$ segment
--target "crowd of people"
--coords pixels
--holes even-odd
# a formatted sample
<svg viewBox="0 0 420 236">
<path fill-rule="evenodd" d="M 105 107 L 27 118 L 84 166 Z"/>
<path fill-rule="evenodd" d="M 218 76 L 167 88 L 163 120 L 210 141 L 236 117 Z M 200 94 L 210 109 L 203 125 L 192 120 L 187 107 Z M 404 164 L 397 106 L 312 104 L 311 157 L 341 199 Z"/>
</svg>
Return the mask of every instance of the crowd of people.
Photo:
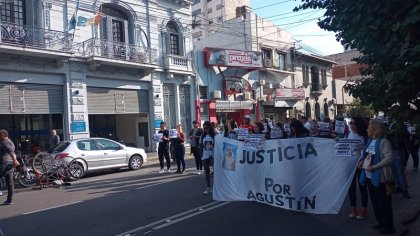
<svg viewBox="0 0 420 236">
<path fill-rule="evenodd" d="M 174 145 L 178 169 L 176 173 L 183 173 L 185 169 L 185 150 L 184 143 L 188 137 L 191 148 L 191 153 L 194 157 L 196 168 L 195 174 L 202 174 L 204 169 L 206 187 L 203 194 L 210 194 L 212 190 L 210 170 L 214 162 L 215 135 L 221 135 L 227 138 L 238 139 L 238 135 L 241 131 L 247 130 L 249 134 L 260 134 L 263 139 L 280 139 L 313 137 L 333 139 L 347 139 L 360 140 L 359 152 L 360 156 L 348 194 L 350 202 L 350 211 L 349 218 L 361 220 L 366 219 L 369 197 L 378 224 L 373 227 L 383 234 L 389 234 L 395 232 L 391 197 L 394 192 L 401 192 L 405 198 L 410 198 L 407 179 L 405 173 L 409 156 L 413 157 L 413 171 L 417 171 L 419 162 L 419 137 L 407 131 L 404 124 L 390 124 L 392 125 L 401 125 L 402 129 L 392 129 L 388 123 L 382 120 L 357 117 L 352 117 L 349 122 L 345 122 L 343 118 L 336 118 L 333 122 L 328 118 L 311 120 L 304 116 L 297 119 L 287 119 L 282 122 L 275 122 L 265 119 L 252 123 L 250 115 L 246 115 L 240 124 L 232 118 L 227 118 L 222 127 L 213 122 L 206 121 L 201 129 L 199 122 L 193 121 L 193 126 L 187 137 L 183 134 L 181 125 L 177 125 L 178 137 L 170 140 L 166 128 L 166 124 L 162 122 L 160 132 L 165 133 L 159 145 L 159 159 L 161 167 L 159 173 L 170 172 L 169 141 Z M 359 210 L 357 206 L 357 194 L 358 192 L 361 203 Z M 166 158 L 167 170 L 164 169 L 164 156 Z"/>
</svg>

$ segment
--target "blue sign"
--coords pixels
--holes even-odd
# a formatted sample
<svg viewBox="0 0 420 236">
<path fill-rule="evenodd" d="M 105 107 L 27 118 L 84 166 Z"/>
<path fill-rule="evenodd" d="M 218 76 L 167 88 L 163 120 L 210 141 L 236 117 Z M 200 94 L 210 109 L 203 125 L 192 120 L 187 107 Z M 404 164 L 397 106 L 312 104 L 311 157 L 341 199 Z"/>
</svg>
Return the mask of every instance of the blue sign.
<svg viewBox="0 0 420 236">
<path fill-rule="evenodd" d="M 73 122 L 72 121 L 71 126 L 72 133 L 82 132 L 86 132 L 86 122 Z"/>
<path fill-rule="evenodd" d="M 154 119 L 154 128 L 158 129 L 159 127 L 160 129 L 160 123 L 164 120 L 160 119 L 156 119 L 155 121 Z"/>
</svg>

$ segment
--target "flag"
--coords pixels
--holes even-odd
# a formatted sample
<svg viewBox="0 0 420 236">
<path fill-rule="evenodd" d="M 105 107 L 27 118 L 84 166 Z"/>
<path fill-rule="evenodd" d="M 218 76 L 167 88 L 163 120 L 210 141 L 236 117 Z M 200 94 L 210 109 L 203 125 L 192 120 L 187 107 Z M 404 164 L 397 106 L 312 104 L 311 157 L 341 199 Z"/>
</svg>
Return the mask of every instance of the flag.
<svg viewBox="0 0 420 236">
<path fill-rule="evenodd" d="M 96 14 L 94 17 L 87 19 L 87 25 L 99 25 L 100 21 L 100 14 Z"/>
<path fill-rule="evenodd" d="M 77 13 L 79 6 L 79 0 L 78 0 L 76 6 L 75 11 L 70 20 L 68 28 L 68 31 L 73 30 L 75 30 L 77 22 Z"/>
<path fill-rule="evenodd" d="M 89 19 L 85 17 L 81 16 L 78 16 L 77 25 L 78 26 L 87 26 L 88 21 Z"/>
</svg>

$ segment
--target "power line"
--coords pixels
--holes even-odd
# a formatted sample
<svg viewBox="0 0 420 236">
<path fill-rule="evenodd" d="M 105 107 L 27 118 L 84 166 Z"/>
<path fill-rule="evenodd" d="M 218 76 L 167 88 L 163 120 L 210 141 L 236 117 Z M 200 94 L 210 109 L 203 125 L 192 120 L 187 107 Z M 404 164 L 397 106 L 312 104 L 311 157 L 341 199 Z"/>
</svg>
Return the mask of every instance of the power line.
<svg viewBox="0 0 420 236">
<path fill-rule="evenodd" d="M 264 6 L 256 8 L 253 8 L 253 10 L 256 10 L 269 7 L 273 6 L 278 5 L 289 2 L 293 1 L 295 0 L 287 0 L 282 2 L 271 4 Z"/>
</svg>

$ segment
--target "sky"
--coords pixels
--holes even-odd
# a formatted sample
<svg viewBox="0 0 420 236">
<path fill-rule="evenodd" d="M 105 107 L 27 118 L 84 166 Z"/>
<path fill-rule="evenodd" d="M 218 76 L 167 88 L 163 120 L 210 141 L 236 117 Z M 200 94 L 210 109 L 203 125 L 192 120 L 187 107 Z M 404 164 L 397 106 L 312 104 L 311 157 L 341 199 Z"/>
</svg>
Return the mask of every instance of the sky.
<svg viewBox="0 0 420 236">
<path fill-rule="evenodd" d="M 298 12 L 293 12 L 293 9 L 301 3 L 301 0 L 252 0 L 252 7 L 254 12 L 260 17 L 266 18 L 283 29 L 285 29 L 292 33 L 292 37 L 297 40 L 302 40 L 300 42 L 310 47 L 308 49 L 317 49 L 311 51 L 318 52 L 322 55 L 327 55 L 339 53 L 344 51 L 343 46 L 335 40 L 334 32 L 329 32 L 322 29 L 317 25 L 317 18 L 323 16 L 325 10 L 315 9 L 302 10 Z"/>
</svg>

